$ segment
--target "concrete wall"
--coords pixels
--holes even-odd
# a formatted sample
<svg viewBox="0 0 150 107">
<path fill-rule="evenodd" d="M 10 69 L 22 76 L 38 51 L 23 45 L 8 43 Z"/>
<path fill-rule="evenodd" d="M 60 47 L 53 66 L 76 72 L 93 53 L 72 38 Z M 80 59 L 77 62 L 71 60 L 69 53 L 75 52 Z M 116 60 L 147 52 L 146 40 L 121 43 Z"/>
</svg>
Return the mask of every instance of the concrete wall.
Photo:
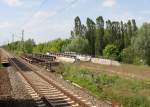
<svg viewBox="0 0 150 107">
<path fill-rule="evenodd" d="M 65 57 L 61 56 L 57 56 L 56 59 L 57 60 L 61 62 L 65 62 L 74 63 L 75 61 L 75 59 L 73 58 Z"/>
<path fill-rule="evenodd" d="M 91 60 L 91 58 L 92 57 L 88 56 L 77 55 L 77 59 L 79 59 L 81 61 L 86 61 L 86 62 Z"/>
<path fill-rule="evenodd" d="M 91 58 L 91 62 L 94 63 L 100 64 L 107 65 L 120 66 L 120 63 L 117 61 L 115 61 L 108 59 L 95 58 Z"/>
</svg>

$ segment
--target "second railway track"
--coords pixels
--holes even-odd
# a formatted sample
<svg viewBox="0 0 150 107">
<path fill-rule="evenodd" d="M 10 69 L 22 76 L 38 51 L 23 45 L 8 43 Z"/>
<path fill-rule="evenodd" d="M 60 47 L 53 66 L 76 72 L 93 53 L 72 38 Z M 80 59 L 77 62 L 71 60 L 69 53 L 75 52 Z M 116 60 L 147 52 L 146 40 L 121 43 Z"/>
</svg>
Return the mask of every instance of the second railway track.
<svg viewBox="0 0 150 107">
<path fill-rule="evenodd" d="M 75 95 L 64 87 L 62 85 L 58 84 L 54 81 L 50 79 L 45 78 L 40 74 L 26 64 L 20 61 L 19 59 L 15 58 L 10 58 L 9 60 L 12 65 L 19 71 L 19 74 L 25 82 L 24 83 L 26 86 L 28 90 L 28 91 L 32 97 L 35 101 L 37 105 L 37 106 L 42 107 L 94 107 L 91 103 L 86 101 L 82 98 L 77 95 Z"/>
</svg>

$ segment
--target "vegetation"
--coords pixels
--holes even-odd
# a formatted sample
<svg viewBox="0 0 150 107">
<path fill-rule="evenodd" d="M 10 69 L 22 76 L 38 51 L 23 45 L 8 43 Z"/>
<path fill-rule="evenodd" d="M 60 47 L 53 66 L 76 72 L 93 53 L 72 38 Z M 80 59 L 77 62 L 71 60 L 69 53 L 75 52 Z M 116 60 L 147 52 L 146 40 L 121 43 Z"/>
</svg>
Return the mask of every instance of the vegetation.
<svg viewBox="0 0 150 107">
<path fill-rule="evenodd" d="M 107 45 L 103 51 L 103 54 L 105 58 L 109 59 L 118 60 L 119 58 L 119 52 L 118 48 L 114 45 Z"/>
<path fill-rule="evenodd" d="M 28 53 L 32 53 L 34 46 L 35 48 L 35 43 L 33 39 L 27 39 L 29 40 L 22 42 L 24 41 L 17 41 L 12 43 L 8 43 L 8 45 L 2 46 L 8 50 L 12 51 L 17 54 Z"/>
<path fill-rule="evenodd" d="M 132 45 L 133 43 L 133 48 L 135 52 L 136 54 L 137 52 L 137 55 L 140 60 L 140 62 L 144 62 L 149 65 L 150 65 L 150 24 L 145 23 L 138 32 L 137 37 L 133 38 Z"/>
<path fill-rule="evenodd" d="M 91 19 L 87 17 L 86 24 L 82 24 L 81 19 L 77 16 L 74 21 L 74 27 L 71 33 L 71 37 L 67 39 L 60 39 L 60 38 L 44 43 L 36 44 L 32 38 L 26 41 L 17 41 L 6 45 L 3 47 L 18 54 L 25 53 L 34 53 L 59 52 L 72 51 L 83 54 L 87 54 L 96 57 L 102 57 L 115 60 L 121 61 L 125 63 L 133 64 L 137 64 L 150 65 L 150 23 L 145 23 L 140 27 L 138 28 L 134 19 L 126 22 L 111 21 L 111 20 L 104 21 L 102 16 L 97 17 L 95 22 Z M 76 83 L 85 88 L 93 95 L 101 99 L 105 99 L 118 102 L 126 107 L 150 107 L 150 81 L 147 82 L 143 80 L 130 79 L 120 76 L 116 75 L 112 75 L 105 73 L 96 73 L 92 72 L 88 69 L 84 69 L 84 68 L 77 65 L 69 64 L 63 64 L 65 65 L 60 65 L 57 71 L 66 79 Z M 127 66 L 122 66 L 118 69 L 128 71 L 128 70 L 134 72 L 137 71 L 137 73 L 142 72 L 138 67 L 132 67 L 129 65 L 125 65 Z M 116 69 L 111 66 L 111 70 L 116 71 Z M 106 68 L 98 65 L 101 69 Z M 131 67 L 132 68 L 136 68 L 136 70 L 132 71 Z M 144 71 L 148 71 L 150 69 L 146 69 L 146 66 Z M 94 70 L 99 67 L 94 66 Z M 123 68 L 126 67 L 126 69 Z M 89 67 L 91 66 L 86 66 Z"/>
<path fill-rule="evenodd" d="M 79 53 L 84 54 L 86 54 L 88 51 L 88 46 L 89 48 L 88 41 L 85 39 L 80 38 L 82 37 L 78 37 L 74 39 L 73 39 L 70 44 L 69 44 L 65 47 L 64 48 L 65 51 L 70 51 Z"/>
<path fill-rule="evenodd" d="M 32 53 L 36 52 L 36 53 L 57 52 L 72 51 L 83 54 L 87 54 L 92 56 L 108 58 L 124 62 L 124 63 L 150 65 L 150 29 L 150 25 L 149 23 L 145 23 L 139 28 L 137 27 L 136 22 L 133 18 L 133 20 L 129 20 L 125 23 L 126 22 L 110 21 L 111 20 L 104 21 L 103 17 L 101 16 L 97 17 L 95 23 L 92 19 L 88 18 L 87 17 L 86 24 L 86 25 L 82 24 L 82 23 L 79 17 L 77 16 L 74 21 L 74 27 L 72 31 L 71 32 L 71 37 L 68 39 L 58 39 L 50 41 L 46 43 L 43 43 L 35 45 L 35 44 L 34 40 L 30 39 L 24 42 L 16 41 L 18 42 L 11 43 L 5 46 L 8 49 L 16 52 L 17 53 Z"/>
<path fill-rule="evenodd" d="M 78 67 L 78 65 L 70 64 L 66 64 L 59 66 L 59 73 L 65 78 L 63 79 L 69 80 L 73 82 L 78 84 L 86 89 L 93 95 L 101 99 L 115 101 L 119 102 L 121 104 L 126 107 L 149 107 L 150 105 L 150 86 L 149 82 L 137 80 L 129 79 L 114 74 L 112 75 L 104 73 L 98 73 L 90 72 L 89 70 Z"/>
<path fill-rule="evenodd" d="M 40 53 L 53 52 L 61 52 L 64 45 L 67 45 L 65 44 L 70 41 L 65 40 L 67 41 L 61 39 L 57 39 L 55 40 L 49 41 L 49 42 L 36 45 L 33 49 L 33 54 L 35 52 L 36 53 Z"/>
<path fill-rule="evenodd" d="M 4 65 L 0 64 L 0 69 L 4 67 L 2 66 Z"/>
</svg>

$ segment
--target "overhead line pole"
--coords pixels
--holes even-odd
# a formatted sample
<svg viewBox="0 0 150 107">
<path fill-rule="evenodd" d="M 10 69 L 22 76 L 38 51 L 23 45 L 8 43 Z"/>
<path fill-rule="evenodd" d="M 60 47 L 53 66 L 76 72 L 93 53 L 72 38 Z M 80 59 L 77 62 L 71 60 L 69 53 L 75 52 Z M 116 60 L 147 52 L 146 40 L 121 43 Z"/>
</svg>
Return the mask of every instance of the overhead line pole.
<svg viewBox="0 0 150 107">
<path fill-rule="evenodd" d="M 21 36 L 22 34 L 21 39 L 22 48 L 21 46 L 22 49 L 21 49 L 24 53 L 24 30 L 22 30 Z"/>
</svg>

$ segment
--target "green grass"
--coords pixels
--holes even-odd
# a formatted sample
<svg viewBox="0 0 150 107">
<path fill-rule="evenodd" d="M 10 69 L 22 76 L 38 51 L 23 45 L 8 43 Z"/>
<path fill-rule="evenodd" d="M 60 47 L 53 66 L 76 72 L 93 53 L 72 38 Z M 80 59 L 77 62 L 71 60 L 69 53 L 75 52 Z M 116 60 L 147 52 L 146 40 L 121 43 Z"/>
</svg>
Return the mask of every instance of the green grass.
<svg viewBox="0 0 150 107">
<path fill-rule="evenodd" d="M 64 79 L 69 80 L 78 84 L 89 91 L 90 93 L 100 99 L 106 100 L 110 99 L 109 100 L 117 102 L 121 104 L 126 107 L 150 107 L 150 81 L 146 81 L 130 79 L 124 78 L 124 77 L 113 74 L 113 75 L 108 74 L 101 72 L 103 73 L 94 73 L 85 69 L 79 67 L 79 66 L 71 64 L 64 64 L 59 66 L 58 72 L 62 74 L 64 78 Z"/>
<path fill-rule="evenodd" d="M 4 65 L 0 64 L 0 69 L 4 67 L 2 66 Z"/>
</svg>

